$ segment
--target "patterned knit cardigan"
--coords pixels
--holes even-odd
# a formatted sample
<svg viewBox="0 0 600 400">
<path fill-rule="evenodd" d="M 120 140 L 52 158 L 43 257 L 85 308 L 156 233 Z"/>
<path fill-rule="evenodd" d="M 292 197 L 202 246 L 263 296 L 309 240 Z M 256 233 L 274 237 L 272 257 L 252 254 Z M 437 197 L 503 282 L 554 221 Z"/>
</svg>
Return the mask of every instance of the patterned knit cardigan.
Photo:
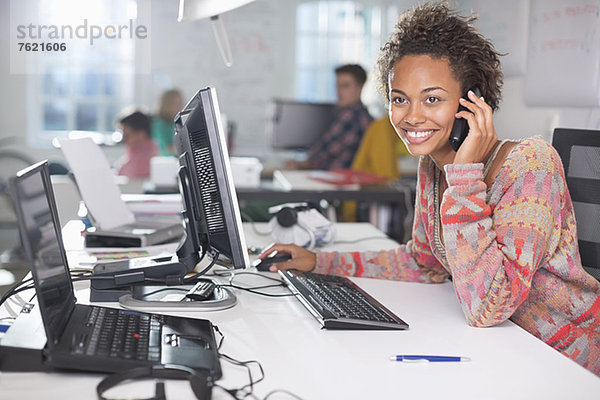
<svg viewBox="0 0 600 400">
<path fill-rule="evenodd" d="M 509 318 L 524 329 L 596 374 L 600 376 L 600 283 L 582 269 L 577 243 L 577 234 L 573 208 L 560 158 L 551 145 L 539 137 L 522 140 L 512 149 L 490 188 L 484 183 L 483 164 L 453 164 L 444 166 L 448 188 L 444 192 L 439 213 L 438 185 L 442 184 L 441 172 L 428 156 L 420 159 L 412 240 L 394 250 L 357 252 L 318 252 L 315 272 L 321 273 L 434 283 L 443 282 L 451 274 L 455 291 L 469 325 L 479 327 L 496 325 Z M 440 228 L 443 234 L 445 248 L 440 239 Z"/>
</svg>

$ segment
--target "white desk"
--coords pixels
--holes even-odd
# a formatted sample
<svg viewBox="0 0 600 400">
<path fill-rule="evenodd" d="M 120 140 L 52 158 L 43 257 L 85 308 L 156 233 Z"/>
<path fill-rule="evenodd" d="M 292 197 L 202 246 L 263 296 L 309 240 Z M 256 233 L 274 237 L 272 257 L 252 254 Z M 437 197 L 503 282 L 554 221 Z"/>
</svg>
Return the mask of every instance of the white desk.
<svg viewBox="0 0 600 400">
<path fill-rule="evenodd" d="M 212 320 L 225 335 L 222 352 L 240 360 L 259 360 L 264 369 L 266 379 L 255 386 L 255 394 L 261 399 L 273 389 L 285 389 L 305 399 L 386 399 L 403 397 L 425 399 L 598 399 L 600 395 L 600 379 L 509 321 L 493 328 L 474 328 L 467 326 L 451 283 L 433 285 L 354 278 L 358 284 L 411 325 L 408 331 L 323 331 L 317 322 L 294 297 L 268 298 L 238 291 L 239 304 L 226 311 L 196 313 L 192 315 Z M 0 399 L 94 399 L 96 385 L 102 375 L 51 373 L 0 373 Z M 402 353 L 453 355 L 472 357 L 472 362 L 454 363 L 407 364 L 388 361 L 389 355 Z M 225 376 L 218 382 L 225 387 L 240 387 L 248 382 L 245 370 L 222 361 Z M 376 235 L 378 230 L 367 224 L 348 224 L 339 230 L 341 240 Z M 184 382 L 169 382 L 166 386 L 168 399 L 192 399 L 193 395 Z M 391 248 L 396 245 L 390 240 L 375 240 L 336 246 L 341 249 Z M 141 396 L 151 394 L 152 385 L 135 383 L 119 389 L 118 395 L 128 392 Z M 249 244 L 261 245 L 269 242 L 271 238 L 258 236 L 246 225 L 247 240 Z M 218 389 L 213 392 L 214 399 L 230 399 Z M 244 279 L 246 284 L 262 283 L 261 278 Z M 88 298 L 87 289 L 83 289 L 78 296 L 82 301 Z M 282 393 L 268 399 L 292 399 Z"/>
</svg>

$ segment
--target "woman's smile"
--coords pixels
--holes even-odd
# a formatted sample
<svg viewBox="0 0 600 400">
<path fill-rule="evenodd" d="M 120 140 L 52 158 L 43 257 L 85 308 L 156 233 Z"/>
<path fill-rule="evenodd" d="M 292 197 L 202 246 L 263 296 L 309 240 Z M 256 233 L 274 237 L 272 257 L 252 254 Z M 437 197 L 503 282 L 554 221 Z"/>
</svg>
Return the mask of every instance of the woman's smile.
<svg viewBox="0 0 600 400">
<path fill-rule="evenodd" d="M 407 140 L 411 144 L 420 144 L 425 142 L 431 138 L 439 130 L 410 129 L 402 128 Z"/>
</svg>

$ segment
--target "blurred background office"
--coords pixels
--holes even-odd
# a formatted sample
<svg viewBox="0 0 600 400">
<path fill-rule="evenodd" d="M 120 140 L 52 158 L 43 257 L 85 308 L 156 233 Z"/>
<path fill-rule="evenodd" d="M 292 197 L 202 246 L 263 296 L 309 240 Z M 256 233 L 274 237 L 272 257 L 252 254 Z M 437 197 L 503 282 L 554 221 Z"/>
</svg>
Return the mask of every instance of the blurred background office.
<svg viewBox="0 0 600 400">
<path fill-rule="evenodd" d="M 334 68 L 345 63 L 357 63 L 364 66 L 370 76 L 363 91 L 362 100 L 376 119 L 384 114 L 384 105 L 375 89 L 372 69 L 380 47 L 402 11 L 418 2 L 414 0 L 309 1 L 291 0 L 257 0 L 221 15 L 231 47 L 233 65 L 227 68 L 222 61 L 209 19 L 177 22 L 179 0 L 131 0 L 86 2 L 50 0 L 28 0 L 28 9 L 34 14 L 41 10 L 62 22 L 70 16 L 72 25 L 81 24 L 82 15 L 117 21 L 124 15 L 132 17 L 149 13 L 148 36 L 149 48 L 140 54 L 130 41 L 113 42 L 122 47 L 118 59 L 82 54 L 78 64 L 61 65 L 55 61 L 48 65 L 37 65 L 35 73 L 11 74 L 8 56 L 11 38 L 11 0 L 0 3 L 3 35 L 0 44 L 5 57 L 0 69 L 0 78 L 4 94 L 0 99 L 0 137 L 15 137 L 18 146 L 25 146 L 34 158 L 60 156 L 60 152 L 51 147 L 53 138 L 75 131 L 112 132 L 115 117 L 123 107 L 133 104 L 153 110 L 158 108 L 158 101 L 165 90 L 178 88 L 184 99 L 190 98 L 198 88 L 211 85 L 217 88 L 221 110 L 235 128 L 234 155 L 259 155 L 266 164 L 276 164 L 287 156 L 270 152 L 270 141 L 265 128 L 267 124 L 266 104 L 275 97 L 320 102 L 336 102 Z M 527 73 L 527 54 L 530 1 L 463 0 L 454 2 L 466 12 L 479 12 L 481 29 L 495 42 L 500 51 L 509 53 L 504 59 L 505 84 L 504 99 L 495 120 L 501 137 L 519 137 L 525 134 L 539 134 L 548 137 L 560 118 L 561 109 L 557 107 L 529 105 L 524 101 L 524 83 Z M 123 147 L 106 147 L 109 160 L 116 160 L 124 151 Z M 80 48 L 81 53 L 98 50 L 89 46 Z M 142 64 L 146 73 L 136 73 Z M 100 73 L 98 62 L 105 65 Z"/>
<path fill-rule="evenodd" d="M 131 104 L 156 110 L 161 94 L 166 90 L 178 88 L 186 100 L 200 87 L 209 85 L 217 87 L 221 110 L 236 129 L 232 154 L 261 156 L 266 164 L 275 163 L 284 156 L 271 152 L 266 131 L 266 104 L 274 97 L 323 102 L 336 102 L 334 68 L 345 63 L 357 63 L 365 67 L 370 76 L 363 91 L 362 100 L 376 119 L 384 113 L 384 105 L 374 87 L 372 68 L 380 47 L 402 11 L 415 4 L 416 0 L 307 1 L 293 0 L 282 1 L 258 0 L 220 15 L 229 39 L 234 62 L 230 68 L 224 65 L 208 19 L 177 22 L 179 0 L 132 0 L 87 2 L 50 0 L 28 0 L 28 8 L 33 14 L 41 10 L 63 23 L 71 16 L 71 25 L 81 24 L 82 15 L 118 22 L 123 14 L 132 17 L 148 14 L 149 48 L 142 52 L 132 47 L 131 41 L 113 42 L 122 47 L 118 58 L 86 57 L 85 51 L 98 51 L 83 46 L 79 64 L 60 65 L 56 62 L 36 66 L 36 73 L 11 74 L 7 56 L 1 66 L 0 74 L 4 95 L 0 99 L 0 136 L 17 138 L 18 145 L 29 147 L 28 153 L 36 158 L 60 155 L 52 146 L 52 139 L 73 130 L 108 132 L 113 130 L 115 117 L 120 109 Z M 539 134 L 548 137 L 560 118 L 560 108 L 525 104 L 524 83 L 527 73 L 527 54 L 530 1 L 461 0 L 453 2 L 466 12 L 479 12 L 481 28 L 507 56 L 503 59 L 505 75 L 504 100 L 496 117 L 497 131 L 504 137 L 519 137 L 525 134 Z M 0 3 L 3 35 L 0 43 L 3 53 L 9 55 L 11 37 L 11 0 Z M 114 161 L 123 151 L 122 147 L 106 149 L 109 158 Z M 138 73 L 141 64 L 148 73 Z"/>
<path fill-rule="evenodd" d="M 239 6 L 220 15 L 217 24 L 209 18 L 177 20 L 181 0 L 113 0 L 91 1 L 63 0 L 0 1 L 0 49 L 4 55 L 0 64 L 0 146 L 2 214 L 11 214 L 3 183 L 9 175 L 29 162 L 47 158 L 60 164 L 63 159 L 60 150 L 55 147 L 56 138 L 91 136 L 102 146 L 111 164 L 127 152 L 115 128 L 116 115 L 125 107 L 132 105 L 150 110 L 161 110 L 161 95 L 177 91 L 182 96 L 173 102 L 186 101 L 201 87 L 216 86 L 232 155 L 257 157 L 265 168 L 276 168 L 297 154 L 292 149 L 273 151 L 269 131 L 268 105 L 276 98 L 307 102 L 332 103 L 336 101 L 336 78 L 332 71 L 342 64 L 360 64 L 369 76 L 362 92 L 362 101 L 376 121 L 385 116 L 385 105 L 375 87 L 373 66 L 379 51 L 402 11 L 420 2 L 416 0 L 288 0 L 222 1 Z M 598 129 L 600 125 L 598 102 L 600 43 L 600 0 L 457 0 L 451 2 L 465 13 L 476 12 L 479 16 L 478 27 L 503 52 L 504 98 L 495 117 L 496 129 L 502 139 L 541 135 L 549 141 L 555 126 Z M 85 18 L 86 24 L 119 24 L 124 21 L 144 27 L 145 40 L 115 40 L 69 46 L 70 62 L 63 62 L 61 58 L 17 51 L 16 21 L 42 21 L 46 24 L 79 26 Z M 11 247 L 17 241 L 12 217 L 6 215 L 0 222 L 0 250 Z M 162 154 L 171 153 L 170 143 L 159 143 Z M 400 174 L 415 167 L 409 160 L 405 167 L 400 161 Z M 23 59 L 23 65 L 12 65 L 17 56 Z"/>
</svg>

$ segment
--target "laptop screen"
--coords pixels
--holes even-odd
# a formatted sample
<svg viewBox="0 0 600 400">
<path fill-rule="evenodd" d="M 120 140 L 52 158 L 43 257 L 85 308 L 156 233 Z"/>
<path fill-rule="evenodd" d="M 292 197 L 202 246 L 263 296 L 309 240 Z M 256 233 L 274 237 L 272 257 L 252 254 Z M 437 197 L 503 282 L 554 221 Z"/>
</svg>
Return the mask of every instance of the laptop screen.
<svg viewBox="0 0 600 400">
<path fill-rule="evenodd" d="M 75 300 L 62 240 L 54 196 L 50 180 L 47 162 L 41 162 L 17 173 L 17 176 L 11 179 L 11 190 L 18 219 L 21 241 L 34 278 L 40 311 L 43 319 L 49 345 L 53 344 L 59 337 L 71 313 Z"/>
</svg>

